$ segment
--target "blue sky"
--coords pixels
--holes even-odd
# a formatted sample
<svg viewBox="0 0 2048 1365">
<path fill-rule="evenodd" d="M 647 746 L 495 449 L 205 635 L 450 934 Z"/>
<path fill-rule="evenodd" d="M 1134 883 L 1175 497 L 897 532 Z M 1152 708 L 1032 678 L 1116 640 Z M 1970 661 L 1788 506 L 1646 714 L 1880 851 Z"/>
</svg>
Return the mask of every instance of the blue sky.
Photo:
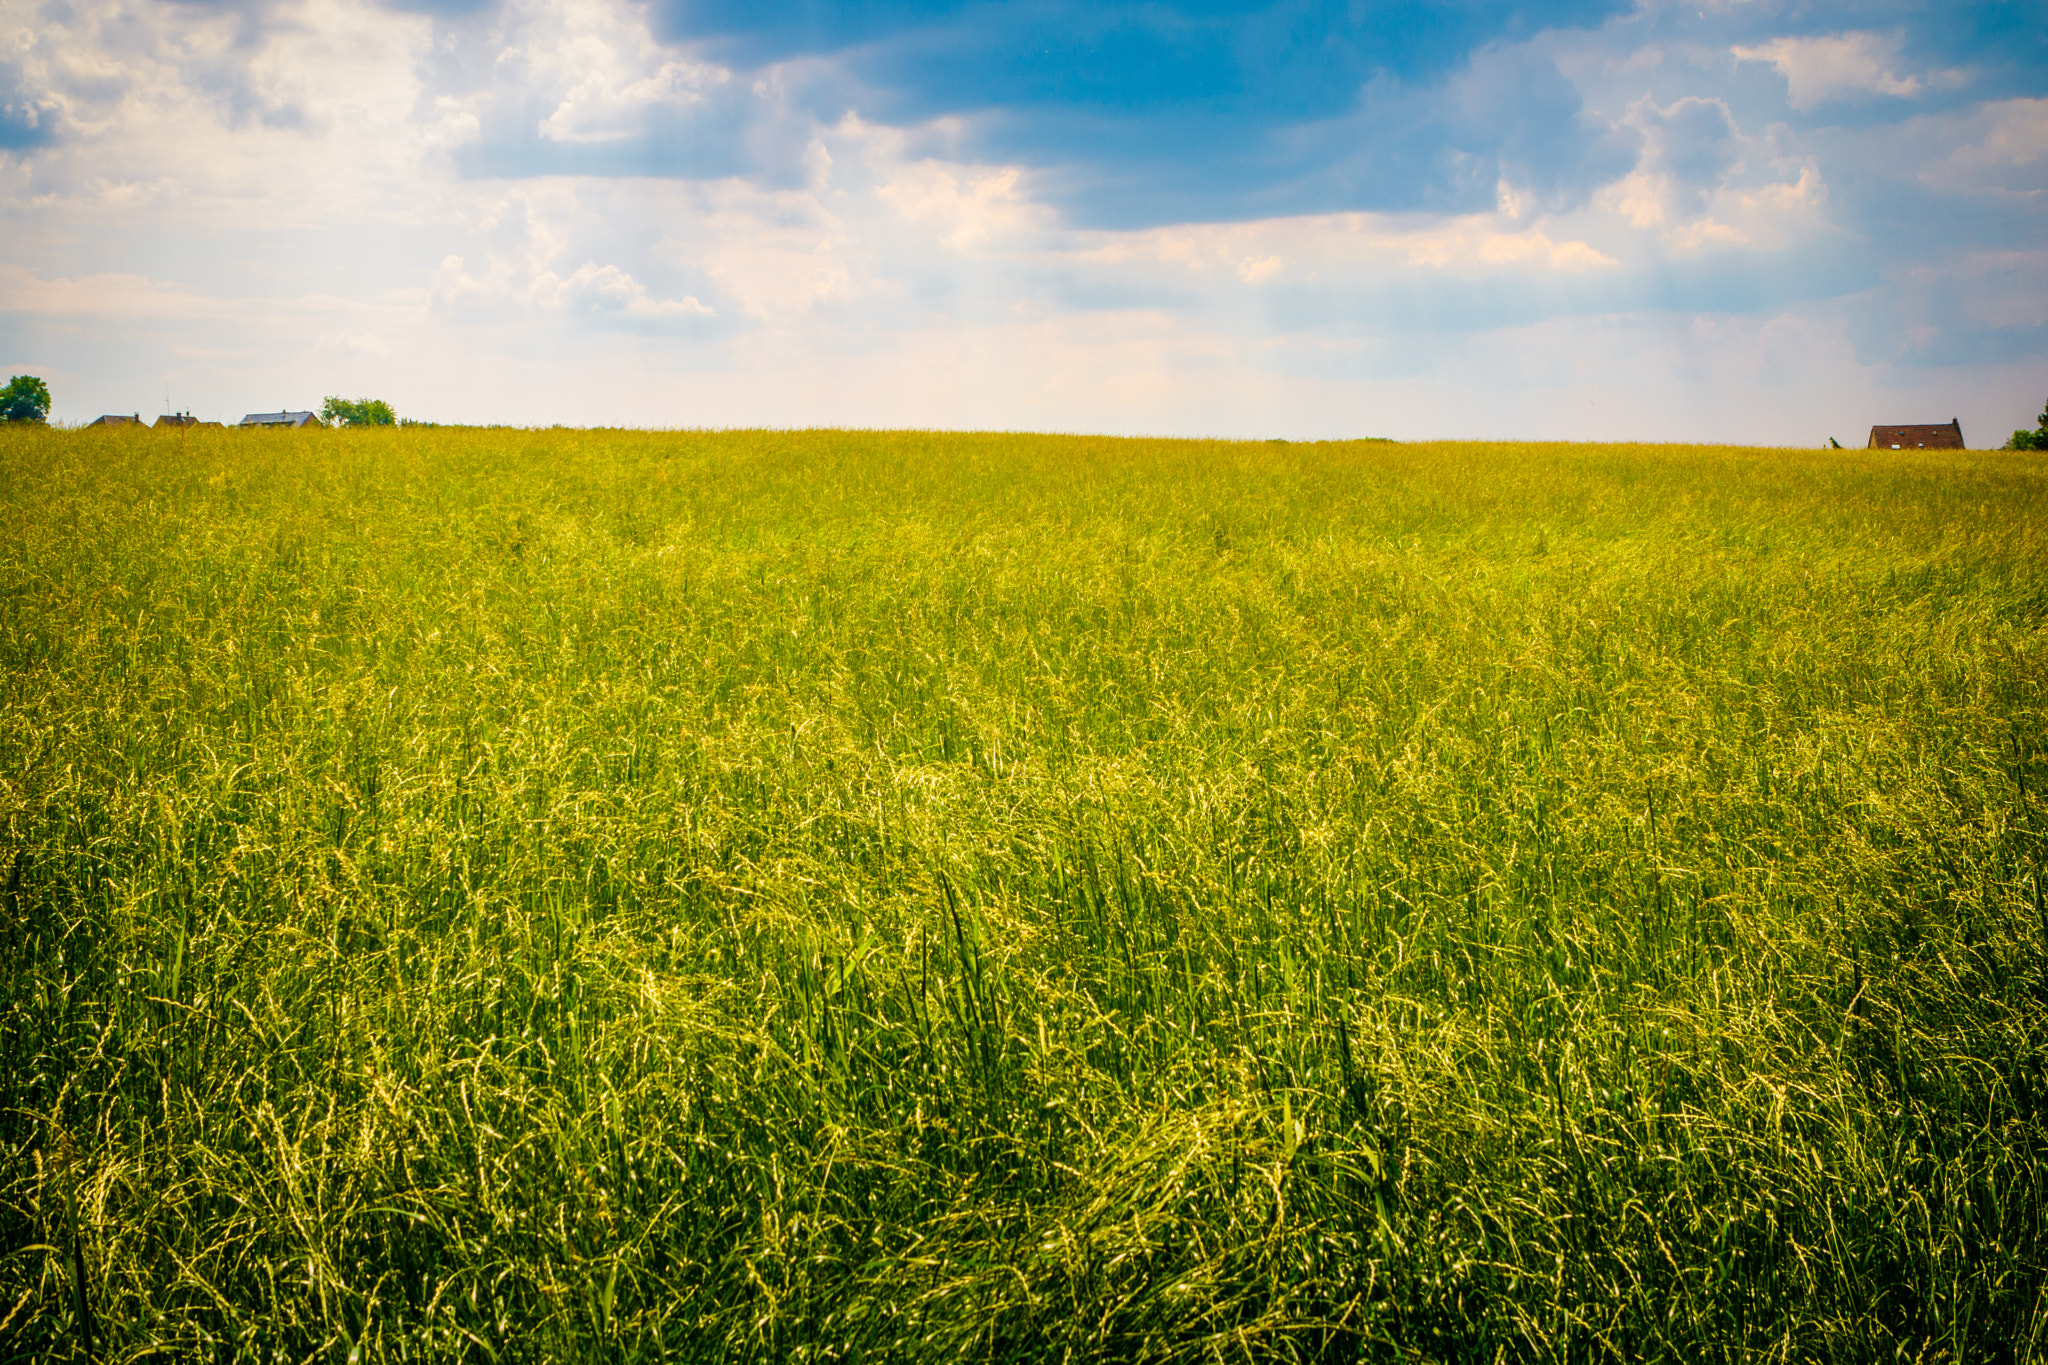
<svg viewBox="0 0 2048 1365">
<path fill-rule="evenodd" d="M 1259 436 L 1529 436 L 1855 444 L 1873 422 L 1961 420 L 1972 445 L 1996 444 L 2048 397 L 2048 31 L 2040 5 L 1616 0 L 1309 3 L 745 3 L 715 0 L 0 0 L 0 371 L 45 376 L 62 420 L 169 406 L 215 417 L 365 394 L 437 420 L 679 425 L 911 425 Z"/>
</svg>

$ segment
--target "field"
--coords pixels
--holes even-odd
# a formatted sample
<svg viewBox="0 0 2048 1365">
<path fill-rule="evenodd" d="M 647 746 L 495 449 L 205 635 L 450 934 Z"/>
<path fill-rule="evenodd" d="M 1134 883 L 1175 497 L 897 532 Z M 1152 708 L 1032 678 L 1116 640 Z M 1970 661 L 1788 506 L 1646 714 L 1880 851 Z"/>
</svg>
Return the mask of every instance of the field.
<svg viewBox="0 0 2048 1365">
<path fill-rule="evenodd" d="M 0 1351 L 5 1359 L 1031 1361 L 2020 1361 L 2048 1356 L 2048 468 L 2029 454 L 1574 446 L 1223 443 L 928 433 L 405 431 L 272 434 L 0 432 Z"/>
</svg>

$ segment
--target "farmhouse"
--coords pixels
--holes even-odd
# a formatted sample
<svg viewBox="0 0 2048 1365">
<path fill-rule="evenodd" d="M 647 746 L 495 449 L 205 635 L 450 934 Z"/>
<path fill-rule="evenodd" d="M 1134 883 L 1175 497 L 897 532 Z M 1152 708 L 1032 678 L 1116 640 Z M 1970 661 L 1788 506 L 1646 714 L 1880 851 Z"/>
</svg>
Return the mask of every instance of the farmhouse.
<svg viewBox="0 0 2048 1365">
<path fill-rule="evenodd" d="M 87 425 L 91 427 L 106 426 L 112 427 L 121 426 L 136 426 L 140 427 L 144 425 L 138 414 L 132 415 L 109 414 L 100 416 Z"/>
<path fill-rule="evenodd" d="M 1961 449 L 1965 448 L 1958 418 L 1948 424 L 1872 426 L 1867 448 L 1914 449 Z"/>
<path fill-rule="evenodd" d="M 238 425 L 242 427 L 268 427 L 299 428 L 318 425 L 316 414 L 309 411 L 279 411 L 279 412 L 247 414 Z"/>
</svg>

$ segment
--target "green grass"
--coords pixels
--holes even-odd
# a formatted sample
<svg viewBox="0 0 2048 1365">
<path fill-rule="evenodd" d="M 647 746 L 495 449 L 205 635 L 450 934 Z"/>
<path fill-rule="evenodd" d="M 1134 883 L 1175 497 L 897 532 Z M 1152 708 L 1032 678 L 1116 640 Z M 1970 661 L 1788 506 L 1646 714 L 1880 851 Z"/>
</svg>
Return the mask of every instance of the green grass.
<svg viewBox="0 0 2048 1365">
<path fill-rule="evenodd" d="M 0 454 L 0 1356 L 82 1360 L 81 1266 L 98 1360 L 861 1360 L 2024 1361 L 2048 1355 L 2048 467 L 2022 454 L 1643 447 L 1217 443 L 918 433 L 386 432 L 163 437 L 7 431 Z"/>
</svg>

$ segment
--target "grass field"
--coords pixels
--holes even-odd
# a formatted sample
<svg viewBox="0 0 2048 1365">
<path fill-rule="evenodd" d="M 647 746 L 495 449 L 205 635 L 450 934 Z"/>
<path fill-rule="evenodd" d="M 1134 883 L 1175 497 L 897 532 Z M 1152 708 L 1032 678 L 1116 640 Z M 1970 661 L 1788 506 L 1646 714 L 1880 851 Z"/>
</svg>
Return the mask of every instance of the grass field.
<svg viewBox="0 0 2048 1365">
<path fill-rule="evenodd" d="M 0 1352 L 32 1360 L 861 1360 L 2019 1361 L 2048 1356 L 2048 463 L 2022 454 L 1571 446 L 1222 443 L 934 433 L 403 431 L 273 434 L 0 433 Z"/>
</svg>

